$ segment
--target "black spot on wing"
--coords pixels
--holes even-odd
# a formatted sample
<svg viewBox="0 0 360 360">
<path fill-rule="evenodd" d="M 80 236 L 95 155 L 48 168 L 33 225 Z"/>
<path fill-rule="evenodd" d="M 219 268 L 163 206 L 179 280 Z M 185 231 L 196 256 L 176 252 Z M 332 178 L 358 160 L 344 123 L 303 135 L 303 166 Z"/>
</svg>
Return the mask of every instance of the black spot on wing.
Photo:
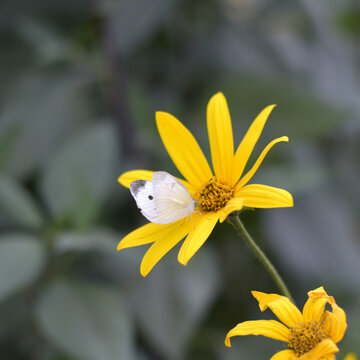
<svg viewBox="0 0 360 360">
<path fill-rule="evenodd" d="M 153 196 L 151 195 L 148 196 L 149 200 L 153 200 Z"/>
<path fill-rule="evenodd" d="M 132 192 L 136 195 L 138 194 L 139 190 L 145 186 L 146 185 L 146 181 L 144 180 L 139 180 L 132 182 L 130 185 Z"/>
</svg>

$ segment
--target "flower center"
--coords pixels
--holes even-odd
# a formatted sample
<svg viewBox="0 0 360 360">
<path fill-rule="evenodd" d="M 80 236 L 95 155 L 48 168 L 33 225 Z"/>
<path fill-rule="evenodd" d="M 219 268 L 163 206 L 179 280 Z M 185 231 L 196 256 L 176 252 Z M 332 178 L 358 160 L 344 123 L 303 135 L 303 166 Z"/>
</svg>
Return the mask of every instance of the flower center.
<svg viewBox="0 0 360 360">
<path fill-rule="evenodd" d="M 320 323 L 319 325 L 316 321 L 312 323 L 309 321 L 304 322 L 293 326 L 290 330 L 290 335 L 288 343 L 289 347 L 295 352 L 298 357 L 306 353 L 312 349 L 325 338 L 328 337 L 326 333 L 322 328 Z"/>
<path fill-rule="evenodd" d="M 224 207 L 231 198 L 232 198 L 234 190 L 228 185 L 218 180 L 214 177 L 199 191 L 196 197 L 197 202 L 198 202 L 200 207 L 205 211 L 217 211 Z"/>
</svg>

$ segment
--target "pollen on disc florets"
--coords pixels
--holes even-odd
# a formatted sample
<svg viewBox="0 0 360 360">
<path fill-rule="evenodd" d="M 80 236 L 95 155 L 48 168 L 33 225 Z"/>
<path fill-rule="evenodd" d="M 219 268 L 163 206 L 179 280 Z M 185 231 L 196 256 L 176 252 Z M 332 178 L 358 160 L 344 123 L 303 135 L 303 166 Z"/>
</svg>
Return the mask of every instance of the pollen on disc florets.
<svg viewBox="0 0 360 360">
<path fill-rule="evenodd" d="M 306 353 L 315 347 L 315 346 L 328 336 L 322 328 L 320 323 L 319 325 L 316 321 L 314 322 L 307 321 L 293 326 L 290 330 L 290 335 L 288 343 L 289 348 L 291 348 L 295 352 L 298 357 Z"/>
<path fill-rule="evenodd" d="M 219 181 L 215 178 L 210 179 L 208 183 L 198 192 L 197 197 L 197 202 L 199 206 L 202 210 L 209 211 L 217 211 L 224 207 L 227 203 L 233 196 L 234 191 L 232 187 L 223 182 Z"/>
</svg>

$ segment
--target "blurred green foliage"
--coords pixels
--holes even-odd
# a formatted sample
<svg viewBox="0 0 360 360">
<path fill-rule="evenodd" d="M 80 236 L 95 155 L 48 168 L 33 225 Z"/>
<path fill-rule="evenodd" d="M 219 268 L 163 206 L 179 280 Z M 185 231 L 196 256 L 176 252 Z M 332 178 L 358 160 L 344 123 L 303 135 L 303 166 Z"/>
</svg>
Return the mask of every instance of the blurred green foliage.
<svg viewBox="0 0 360 360">
<path fill-rule="evenodd" d="M 116 253 L 116 245 L 124 235 L 144 223 L 128 191 L 116 183 L 117 176 L 130 169 L 143 168 L 178 173 L 165 152 L 155 126 L 155 110 L 167 111 L 177 116 L 194 134 L 209 155 L 205 120 L 207 100 L 217 91 L 223 91 L 229 101 L 236 145 L 255 116 L 267 105 L 277 103 L 254 155 L 272 137 L 290 135 L 290 144 L 278 146 L 268 157 L 253 181 L 286 188 L 294 194 L 295 208 L 280 210 L 261 210 L 241 215 L 250 231 L 279 267 L 300 305 L 305 301 L 307 291 L 322 284 L 347 312 L 349 328 L 340 357 L 348 351 L 360 352 L 359 342 L 360 316 L 360 192 L 358 184 L 360 175 L 360 88 L 355 76 L 359 74 L 359 5 L 338 0 L 330 2 L 263 0 L 254 1 L 218 0 L 204 1 L 174 0 L 35 1 L 3 0 L 0 5 L 0 287 L 0 358 L 15 360 L 98 360 L 267 359 L 283 345 L 265 339 L 251 338 L 235 339 L 230 350 L 223 345 L 226 332 L 240 321 L 258 319 L 260 315 L 250 290 L 276 292 L 272 281 L 227 224 L 217 226 L 211 237 L 185 268 L 176 262 L 176 249 L 166 256 L 144 280 L 139 274 L 139 265 L 146 248 L 135 248 Z"/>
</svg>

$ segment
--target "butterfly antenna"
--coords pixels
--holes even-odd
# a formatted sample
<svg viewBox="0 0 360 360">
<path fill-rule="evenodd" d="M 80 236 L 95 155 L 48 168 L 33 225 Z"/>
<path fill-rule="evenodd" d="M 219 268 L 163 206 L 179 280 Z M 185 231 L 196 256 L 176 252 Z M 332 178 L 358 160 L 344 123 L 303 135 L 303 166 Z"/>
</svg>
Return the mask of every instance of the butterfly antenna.
<svg viewBox="0 0 360 360">
<path fill-rule="evenodd" d="M 195 201 L 194 199 L 194 208 L 198 207 L 199 204 L 201 204 L 202 200 L 198 201 Z M 198 210 L 197 210 L 192 211 L 198 213 L 203 217 L 202 213 Z"/>
<path fill-rule="evenodd" d="M 195 228 L 195 226 L 192 218 L 192 214 L 191 212 L 189 216 L 192 223 L 194 230 Z M 195 211 L 194 210 L 194 212 L 195 212 Z"/>
</svg>

